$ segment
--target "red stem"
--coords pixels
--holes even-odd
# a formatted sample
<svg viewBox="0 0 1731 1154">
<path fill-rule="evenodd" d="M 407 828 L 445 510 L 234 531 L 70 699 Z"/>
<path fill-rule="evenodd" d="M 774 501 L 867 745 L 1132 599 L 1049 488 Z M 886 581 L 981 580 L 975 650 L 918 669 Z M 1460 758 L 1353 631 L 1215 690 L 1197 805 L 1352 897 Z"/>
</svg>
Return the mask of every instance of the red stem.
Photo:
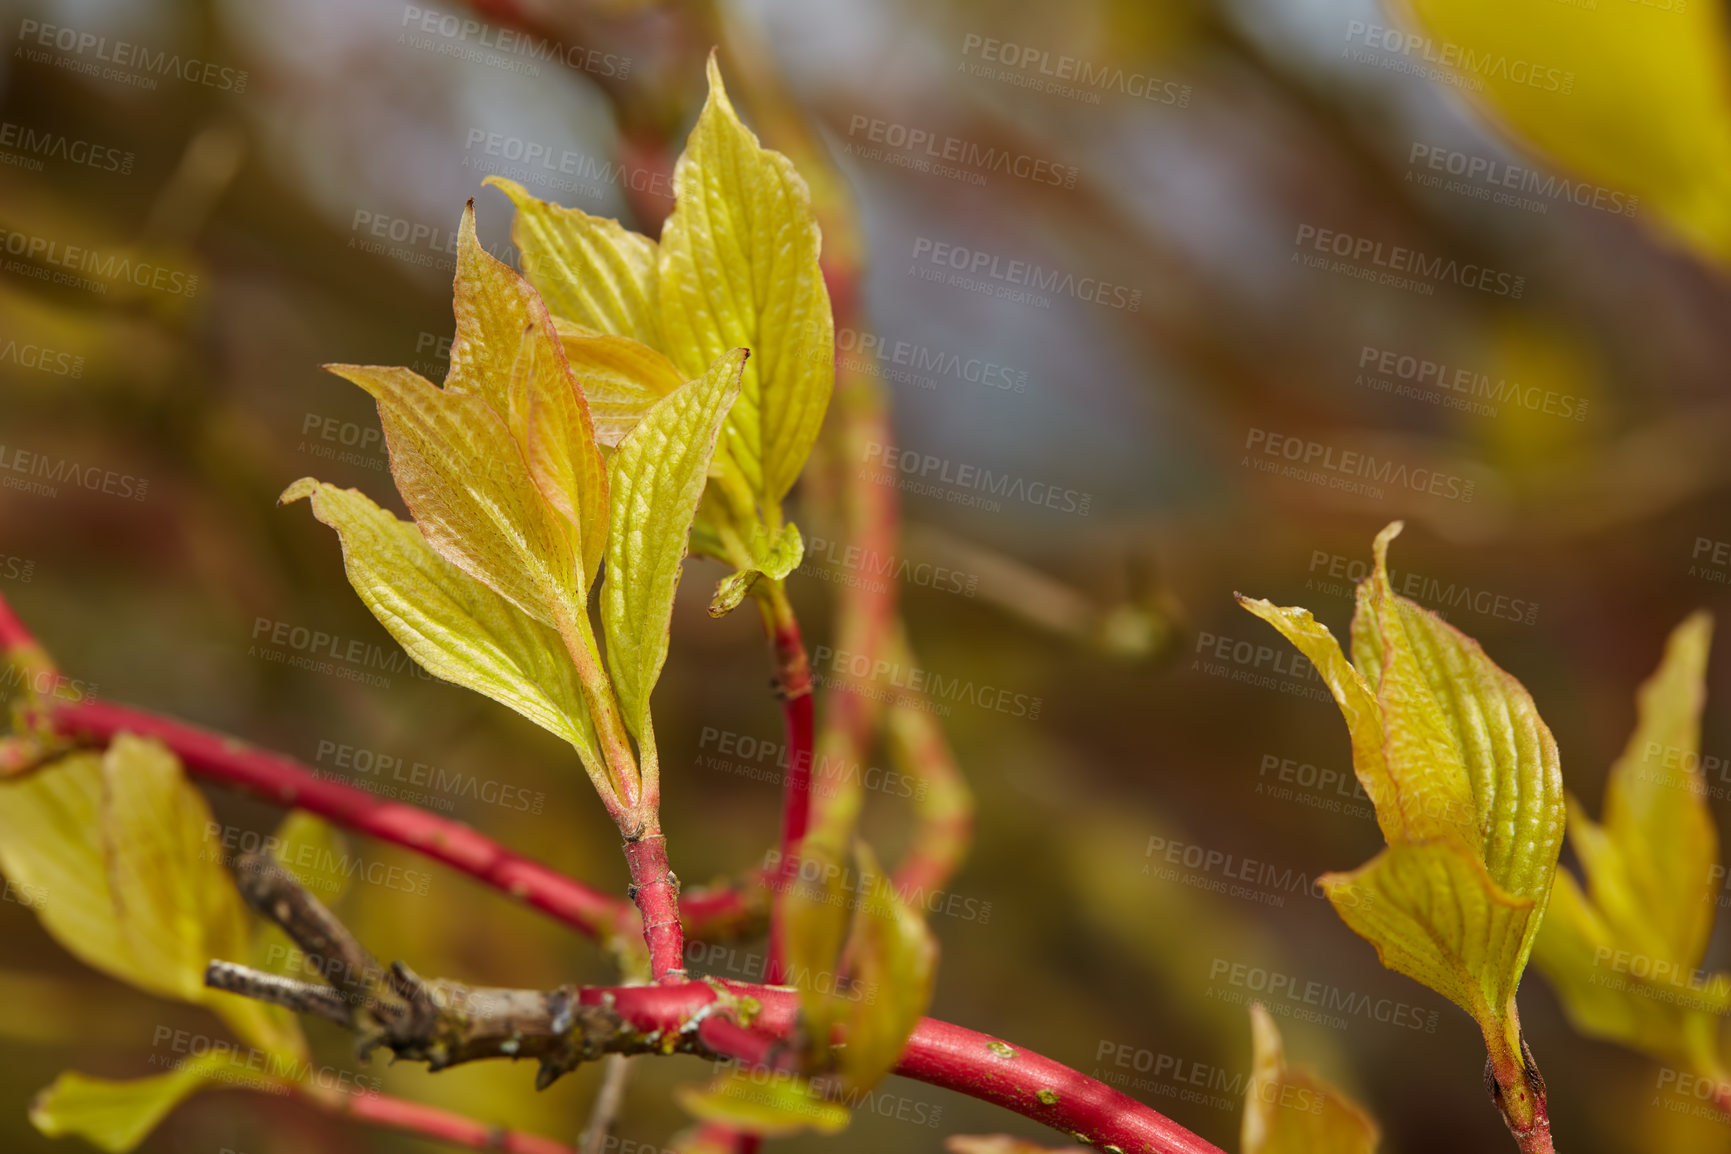
<svg viewBox="0 0 1731 1154">
<path fill-rule="evenodd" d="M 798 866 L 799 851 L 810 825 L 814 726 L 814 710 L 811 673 L 798 622 L 780 590 L 764 601 L 766 624 L 770 627 L 787 737 L 787 763 L 779 860 L 771 885 L 772 901 L 771 928 L 765 977 L 768 984 L 780 984 L 785 978 L 785 929 L 780 896 L 787 892 Z"/>
<path fill-rule="evenodd" d="M 669 867 L 664 836 L 657 827 L 627 840 L 623 848 L 631 876 L 631 896 L 641 914 L 644 940 L 648 947 L 652 981 L 683 981 L 683 937 L 678 900 L 678 881 Z"/>
<path fill-rule="evenodd" d="M 596 939 L 637 937 L 637 914 L 628 903 L 509 850 L 466 825 L 402 803 L 383 800 L 361 789 L 319 778 L 314 771 L 286 757 L 264 751 L 169 718 L 105 702 L 54 705 L 45 716 L 59 735 L 105 745 L 122 731 L 159 739 L 196 775 L 253 792 L 280 805 L 302 809 L 354 830 L 409 849 L 463 872 L 485 884 L 515 897 Z M 747 896 L 738 890 L 721 889 L 692 895 L 678 907 L 695 934 L 748 921 L 751 916 Z"/>
<path fill-rule="evenodd" d="M 504 1152 L 508 1154 L 579 1154 L 573 1147 L 542 1136 L 493 1126 L 417 1102 L 371 1093 L 362 1093 L 341 1099 L 334 1107 L 334 1111 L 375 1125 L 419 1135 L 435 1140 L 475 1150 Z"/>
<path fill-rule="evenodd" d="M 1115 1147 L 1128 1154 L 1224 1154 L 1218 1148 L 1149 1107 L 1052 1059 L 957 1025 L 928 1018 L 921 1019 L 893 1072 L 992 1103 L 1100 1147 Z M 794 1053 L 785 1043 L 798 1020 L 798 996 L 794 991 L 744 983 L 716 982 L 727 995 L 753 998 L 760 1007 L 747 1029 L 714 1012 L 698 1017 L 700 1035 L 706 1044 L 753 1064 L 774 1064 L 782 1053 Z M 689 982 L 662 986 L 586 987 L 579 994 L 583 1004 L 610 1005 L 634 1028 L 646 1033 L 682 1030 L 719 996 L 714 985 Z"/>
</svg>

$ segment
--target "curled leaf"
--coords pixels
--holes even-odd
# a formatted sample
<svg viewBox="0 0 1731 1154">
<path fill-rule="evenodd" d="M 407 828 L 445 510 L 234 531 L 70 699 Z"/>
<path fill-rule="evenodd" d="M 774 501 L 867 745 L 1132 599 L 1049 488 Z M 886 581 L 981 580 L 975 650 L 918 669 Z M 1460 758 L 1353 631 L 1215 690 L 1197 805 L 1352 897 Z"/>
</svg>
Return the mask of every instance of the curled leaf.
<svg viewBox="0 0 1731 1154">
<path fill-rule="evenodd" d="M 930 1002 L 938 952 L 937 943 L 919 912 L 909 907 L 881 873 L 875 856 L 865 842 L 856 843 L 857 873 L 880 881 L 857 909 L 845 958 L 851 989 L 866 995 L 850 999 L 847 1021 L 847 1043 L 841 1052 L 842 1073 L 853 1090 L 873 1087 L 896 1064 Z"/>
<path fill-rule="evenodd" d="M 1378 1127 L 1361 1106 L 1317 1076 L 1305 1070 L 1293 1070 L 1286 1065 L 1282 1040 L 1273 1018 L 1260 1002 L 1251 1006 L 1253 1042 L 1253 1070 L 1247 1090 L 1241 1140 L 1241 1154 L 1373 1154 L 1381 1137 Z"/>
<path fill-rule="evenodd" d="M 835 976 L 850 929 L 850 893 L 845 849 L 820 831 L 808 835 L 799 846 L 800 862 L 789 884 L 775 895 L 784 929 L 785 964 L 788 983 L 799 989 L 802 1029 L 808 1045 L 807 1060 L 812 1069 L 826 1062 L 832 1034 L 845 1013 L 846 1005 L 835 996 Z"/>
<path fill-rule="evenodd" d="M 738 606 L 757 581 L 765 577 L 781 581 L 797 568 L 803 558 L 804 542 L 796 526 L 788 522 L 778 534 L 770 534 L 760 529 L 753 537 L 750 564 L 721 580 L 708 610 L 712 617 L 724 616 Z"/>
<path fill-rule="evenodd" d="M 1563 797 L 1556 745 L 1524 686 L 1489 659 L 1477 643 L 1419 604 L 1395 594 L 1388 578 L 1387 550 L 1402 526 L 1396 521 L 1377 535 L 1374 572 L 1359 584 L 1349 664 L 1332 635 L 1305 611 L 1240 597 L 1245 608 L 1269 621 L 1310 658 L 1339 704 L 1351 737 L 1355 773 L 1369 794 L 1389 848 L 1361 870 L 1324 878 L 1324 889 L 1343 920 L 1376 947 L 1385 964 L 1440 992 L 1474 1016 L 1504 1074 L 1520 1065 L 1520 1048 L 1514 996 L 1549 899 L 1563 830 Z"/>
</svg>

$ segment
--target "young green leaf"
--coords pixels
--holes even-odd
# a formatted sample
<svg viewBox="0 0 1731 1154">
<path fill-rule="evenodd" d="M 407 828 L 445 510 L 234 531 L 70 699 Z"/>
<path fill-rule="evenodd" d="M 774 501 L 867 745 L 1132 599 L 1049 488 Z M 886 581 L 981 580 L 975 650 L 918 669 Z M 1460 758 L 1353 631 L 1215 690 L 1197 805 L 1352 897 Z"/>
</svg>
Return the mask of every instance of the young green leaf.
<svg viewBox="0 0 1731 1154">
<path fill-rule="evenodd" d="M 1551 906 L 1535 947 L 1534 960 L 1559 991 L 1570 1020 L 1584 1033 L 1618 1042 L 1716 1079 L 1722 1079 L 1717 1042 L 1719 1019 L 1731 1009 L 1731 973 L 1702 974 L 1700 967 L 1712 927 L 1719 842 L 1708 806 L 1699 753 L 1706 667 L 1713 623 L 1707 613 L 1695 613 L 1672 631 L 1660 666 L 1638 691 L 1636 729 L 1610 773 L 1603 826 L 1590 821 L 1576 801 L 1569 809 L 1570 834 L 1588 882 L 1585 894 L 1568 872 L 1559 872 Z"/>
<path fill-rule="evenodd" d="M 1636 730 L 1609 774 L 1602 828 L 1576 813 L 1577 846 L 1595 902 L 1636 947 L 1678 960 L 1699 960 L 1712 931 L 1718 838 L 1708 804 L 1699 754 L 1706 669 L 1712 634 L 1712 617 L 1700 611 L 1679 624 L 1669 638 L 1660 667 L 1638 690 Z M 1605 841 L 1597 846 L 1592 834 L 1602 831 Z M 1618 865 L 1624 877 L 1612 877 Z"/>
<path fill-rule="evenodd" d="M 1418 604 L 1395 594 L 1388 579 L 1387 548 L 1402 526 L 1397 521 L 1377 535 L 1374 572 L 1360 584 L 1352 630 L 1353 662 L 1349 665 L 1332 635 L 1305 612 L 1240 597 L 1245 608 L 1268 621 L 1311 658 L 1340 706 L 1352 739 L 1355 772 L 1371 797 L 1389 849 L 1355 873 L 1325 876 L 1324 887 L 1342 920 L 1376 946 L 1384 964 L 1435 989 L 1475 1016 L 1502 1077 L 1522 1068 L 1514 995 L 1549 898 L 1562 836 L 1564 804 L 1555 742 L 1523 685 L 1489 660 L 1478 644 Z M 1514 1107 L 1520 1126 L 1528 1123 L 1526 1100 Z"/>
<path fill-rule="evenodd" d="M 583 395 L 578 391 L 550 313 L 530 283 L 481 247 L 476 235 L 472 201 L 463 212 L 459 232 L 453 297 L 456 322 L 444 390 L 481 397 L 494 412 L 506 418 L 539 494 L 568 520 L 572 538 L 584 560 L 584 591 L 593 579 L 604 547 L 607 504 L 605 472 Z"/>
<path fill-rule="evenodd" d="M 743 346 L 752 351 L 726 437 L 728 449 L 773 526 L 773 510 L 800 473 L 822 422 L 834 381 L 834 337 L 831 307 L 819 263 L 820 237 L 806 184 L 785 155 L 763 148 L 734 112 L 713 56 L 709 64 L 709 96 L 675 169 L 676 206 L 663 231 L 658 289 L 666 352 L 685 375 L 693 377 L 728 349 Z"/>
<path fill-rule="evenodd" d="M 427 541 L 440 555 L 538 620 L 557 627 L 560 618 L 575 619 L 585 602 L 570 526 L 541 495 L 503 417 L 481 396 L 441 389 L 406 368 L 333 365 L 326 368 L 364 388 L 377 400 L 397 486 Z"/>
<path fill-rule="evenodd" d="M 723 421 L 738 394 L 741 368 L 748 354 L 741 348 L 719 356 L 704 374 L 660 400 L 619 446 L 609 462 L 612 505 L 605 577 L 601 601 L 609 667 L 627 728 L 641 740 L 647 729 L 649 696 L 667 656 L 672 608 L 688 537 Z"/>
<path fill-rule="evenodd" d="M 686 1111 L 701 1120 L 727 1125 L 768 1138 L 786 1137 L 809 1130 L 831 1135 L 845 1128 L 850 1118 L 846 1107 L 821 1099 L 807 1080 L 786 1074 L 757 1071 L 729 1070 L 705 1087 L 683 1085 L 675 1088 L 675 1098 Z"/>
<path fill-rule="evenodd" d="M 402 521 L 357 491 L 302 478 L 282 493 L 283 503 L 310 497 L 314 515 L 339 533 L 349 581 L 374 615 L 419 664 L 435 675 L 488 696 L 571 743 L 592 775 L 602 773 L 596 738 L 571 659 L 558 634 L 434 552 L 414 522 Z"/>
<path fill-rule="evenodd" d="M 514 181 L 491 175 L 483 183 L 504 190 L 517 209 L 511 235 L 521 254 L 525 273 L 554 315 L 599 333 L 623 336 L 653 348 L 661 345 L 657 283 L 659 254 L 656 242 L 624 228 L 618 222 L 540 200 Z"/>
<path fill-rule="evenodd" d="M 721 579 L 708 611 L 712 617 L 724 616 L 738 606 L 757 581 L 765 577 L 783 581 L 803 560 L 804 542 L 796 526 L 788 522 L 779 533 L 772 534 L 759 527 L 753 535 L 750 564 Z"/>
<path fill-rule="evenodd" d="M 1259 1002 L 1252 1005 L 1253 1065 L 1242 1124 L 1240 1154 L 1373 1154 L 1381 1137 L 1378 1126 L 1357 1103 L 1309 1071 L 1291 1069 L 1285 1064 L 1283 1043 L 1273 1018 Z"/>
<path fill-rule="evenodd" d="M 655 403 L 684 383 L 671 362 L 658 351 L 631 338 L 594 332 L 556 318 L 555 323 L 569 365 L 588 403 L 597 441 L 612 448 L 639 423 Z"/>
<path fill-rule="evenodd" d="M 881 881 L 855 912 L 851 936 L 846 950 L 847 970 L 852 984 L 875 995 L 850 1003 L 845 1046 L 841 1050 L 841 1069 L 852 1090 L 870 1090 L 895 1065 L 930 1002 L 938 953 L 936 942 L 923 918 L 890 886 L 869 846 L 863 842 L 855 843 L 858 876 Z"/>
<path fill-rule="evenodd" d="M 1509 1013 L 1524 964 L 1536 911 L 1533 898 L 1511 896 L 1489 877 L 1482 862 L 1458 842 L 1439 840 L 1431 842 L 1393 844 L 1355 872 L 1322 874 L 1318 882 L 1343 921 L 1375 947 L 1384 966 L 1415 979 L 1462 1007 L 1488 1030 Z"/>
<path fill-rule="evenodd" d="M 104 754 L 77 753 L 0 786 L 0 869 L 26 891 L 44 895 L 37 912 L 45 928 L 68 951 L 92 967 L 149 993 L 212 1008 L 247 1042 L 273 1052 L 299 1054 L 305 1044 L 293 1019 L 275 1008 L 205 987 L 204 972 L 211 959 L 252 957 L 252 934 L 242 902 L 224 865 L 221 841 L 210 836 L 217 826 L 202 795 L 186 781 L 177 761 L 160 743 L 121 734 Z"/>
<path fill-rule="evenodd" d="M 91 1077 L 77 1072 L 65 1072 L 37 1095 L 28 1112 L 32 1124 L 47 1137 L 78 1136 L 109 1154 L 126 1154 L 136 1148 L 177 1105 L 206 1086 L 230 1084 L 259 1085 L 268 1079 L 227 1052 L 210 1051 L 181 1062 L 168 1073 L 136 1080 L 116 1081 Z"/>
<path fill-rule="evenodd" d="M 586 593 L 597 574 L 604 551 L 608 511 L 605 467 L 589 418 L 565 360 L 561 345 L 542 322 L 531 322 L 522 332 L 509 386 L 507 422 L 536 487 L 544 499 L 562 514 L 583 562 L 582 590 Z"/>
<path fill-rule="evenodd" d="M 840 1022 L 845 1006 L 835 995 L 835 975 L 850 928 L 849 906 L 851 899 L 846 880 L 845 849 L 820 830 L 808 834 L 799 847 L 800 863 L 789 884 L 775 895 L 783 924 L 786 980 L 800 991 L 801 1026 L 808 1045 L 807 1061 L 813 1069 L 827 1060 L 833 1028 Z"/>
</svg>

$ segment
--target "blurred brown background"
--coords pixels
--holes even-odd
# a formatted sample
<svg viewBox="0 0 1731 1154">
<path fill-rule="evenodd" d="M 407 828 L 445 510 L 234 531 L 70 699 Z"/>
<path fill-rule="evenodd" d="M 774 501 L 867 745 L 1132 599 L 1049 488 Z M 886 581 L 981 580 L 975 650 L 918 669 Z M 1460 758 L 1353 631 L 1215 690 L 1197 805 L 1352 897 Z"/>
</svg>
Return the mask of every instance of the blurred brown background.
<svg viewBox="0 0 1731 1154">
<path fill-rule="evenodd" d="M 1035 718 L 956 701 L 944 722 L 979 798 L 979 839 L 966 869 L 928 907 L 944 953 L 933 1014 L 1012 1038 L 1098 1074 L 1233 1150 L 1254 995 L 1282 1004 L 1289 1053 L 1356 1091 L 1408 1154 L 1504 1149 L 1507 1139 L 1480 1086 L 1481 1042 L 1466 1015 L 1379 964 L 1301 880 L 1363 862 L 1380 846 L 1337 716 L 1270 631 L 1233 606 L 1233 590 L 1309 606 L 1339 632 L 1374 531 L 1404 516 L 1394 568 L 1529 686 L 1562 746 L 1567 785 L 1594 810 L 1666 631 L 1694 606 L 1723 607 L 1731 568 L 1727 283 L 1626 212 L 1529 192 L 1501 204 L 1483 175 L 1427 188 L 1427 174 L 1529 165 L 1448 87 L 1343 55 L 1352 24 L 1390 17 L 1354 0 L 1044 4 L 754 0 L 720 13 L 633 3 L 554 6 L 539 14 L 590 50 L 560 65 L 499 48 L 471 11 L 379 0 L 70 2 L 6 5 L 0 103 L 0 588 L 69 671 L 104 697 L 157 708 L 280 749 L 349 781 L 403 790 L 571 873 L 623 890 L 616 836 L 559 743 L 480 697 L 415 675 L 346 585 L 331 534 L 273 498 L 306 473 L 394 500 L 372 405 L 321 362 L 400 363 L 441 378 L 456 218 L 472 196 L 489 249 L 508 253 L 509 204 L 480 180 L 499 171 L 547 198 L 628 220 L 646 204 L 610 95 L 629 94 L 627 130 L 682 132 L 698 105 L 707 46 L 751 44 L 830 144 L 864 222 L 868 325 L 842 331 L 843 355 L 883 380 L 920 486 L 903 488 L 904 555 L 957 574 L 899 589 L 924 667 L 1039 701 Z M 708 565 L 687 588 L 658 702 L 673 864 L 688 884 L 743 867 L 774 838 L 779 792 L 752 744 L 780 739 L 761 636 L 748 614 L 707 619 Z M 119 1078 L 160 1072 L 165 1029 L 214 1030 L 214 1019 L 141 996 L 81 969 L 12 901 L 0 911 L 0 1146 L 54 1150 L 24 1119 L 29 1097 L 66 1067 Z M 360 854 L 425 872 L 424 894 L 358 885 L 343 910 L 378 954 L 471 982 L 546 984 L 608 976 L 594 947 L 452 874 L 376 845 Z M 1731 1150 L 1731 1130 L 1664 1088 L 1653 1062 L 1573 1035 L 1543 979 L 1529 971 L 1521 1011 L 1570 1154 Z M 178 1110 L 145 1149 L 190 1154 L 431 1149 L 254 1095 L 218 1092 Z M 590 1069 L 537 1096 L 528 1068 L 388 1069 L 367 1069 L 394 1092 L 574 1141 L 597 1082 Z M 892 1078 L 831 1149 L 937 1151 L 948 1132 L 1037 1129 L 985 1106 Z M 1306 264 L 1327 232 L 1488 268 L 1491 286 L 1377 284 Z M 615 1149 L 659 1149 L 683 1123 L 668 1089 L 705 1071 L 684 1059 L 637 1064 Z M 193 80 L 34 46 L 47 26 L 210 62 Z M 1731 793 L 1731 673 L 1714 664 L 1704 745 L 1718 813 Z M 830 593 L 848 560 L 815 544 L 794 589 L 813 646 L 828 643 Z M 64 277 L 66 245 L 131 255 L 151 277 Z M 761 947 L 692 945 L 693 969 L 756 978 Z M 868 792 L 868 828 L 893 852 L 907 813 L 893 787 Z M 1126 79 L 1053 91 L 1042 76 L 1068 58 Z M 220 821 L 269 830 L 269 808 L 213 791 Z M 1398 462 L 1409 483 L 1366 483 L 1352 453 Z M 1022 498 L 981 495 L 964 467 L 1009 475 Z M 310 1023 L 320 1054 L 353 1069 L 345 1037 Z M 1334 1011 L 1279 990 L 1331 989 Z M 1236 869 L 1260 880 L 1210 893 Z"/>
</svg>

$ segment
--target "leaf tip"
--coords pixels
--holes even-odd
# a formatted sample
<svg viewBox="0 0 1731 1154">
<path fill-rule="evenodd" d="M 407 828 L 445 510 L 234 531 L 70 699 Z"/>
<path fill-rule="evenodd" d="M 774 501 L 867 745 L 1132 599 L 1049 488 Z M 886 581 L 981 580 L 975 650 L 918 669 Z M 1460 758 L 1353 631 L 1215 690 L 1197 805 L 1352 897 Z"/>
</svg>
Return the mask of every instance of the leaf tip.
<svg viewBox="0 0 1731 1154">
<path fill-rule="evenodd" d="M 311 476 L 307 476 L 294 481 L 282 491 L 276 502 L 279 507 L 311 496 L 318 491 L 321 482 Z"/>
<path fill-rule="evenodd" d="M 1715 619 L 1712 611 L 1705 608 L 1697 608 L 1686 617 L 1675 629 L 1675 634 L 1704 649 L 1710 644 L 1715 625 Z"/>
<path fill-rule="evenodd" d="M 1404 530 L 1404 520 L 1395 520 L 1386 525 L 1377 535 L 1372 546 L 1376 564 L 1376 572 L 1380 579 L 1387 581 L 1387 555 L 1389 544 Z"/>
<path fill-rule="evenodd" d="M 1254 1001 L 1250 1007 L 1254 1059 L 1259 1063 L 1266 1061 L 1277 1065 L 1283 1063 L 1283 1042 L 1277 1026 L 1265 1005 L 1259 1001 Z"/>
<path fill-rule="evenodd" d="M 515 181 L 499 175 L 488 175 L 482 180 L 483 187 L 493 187 L 502 191 L 519 207 L 526 202 L 534 199 L 522 185 Z M 472 209 L 473 203 L 472 197 L 469 203 Z"/>
</svg>

